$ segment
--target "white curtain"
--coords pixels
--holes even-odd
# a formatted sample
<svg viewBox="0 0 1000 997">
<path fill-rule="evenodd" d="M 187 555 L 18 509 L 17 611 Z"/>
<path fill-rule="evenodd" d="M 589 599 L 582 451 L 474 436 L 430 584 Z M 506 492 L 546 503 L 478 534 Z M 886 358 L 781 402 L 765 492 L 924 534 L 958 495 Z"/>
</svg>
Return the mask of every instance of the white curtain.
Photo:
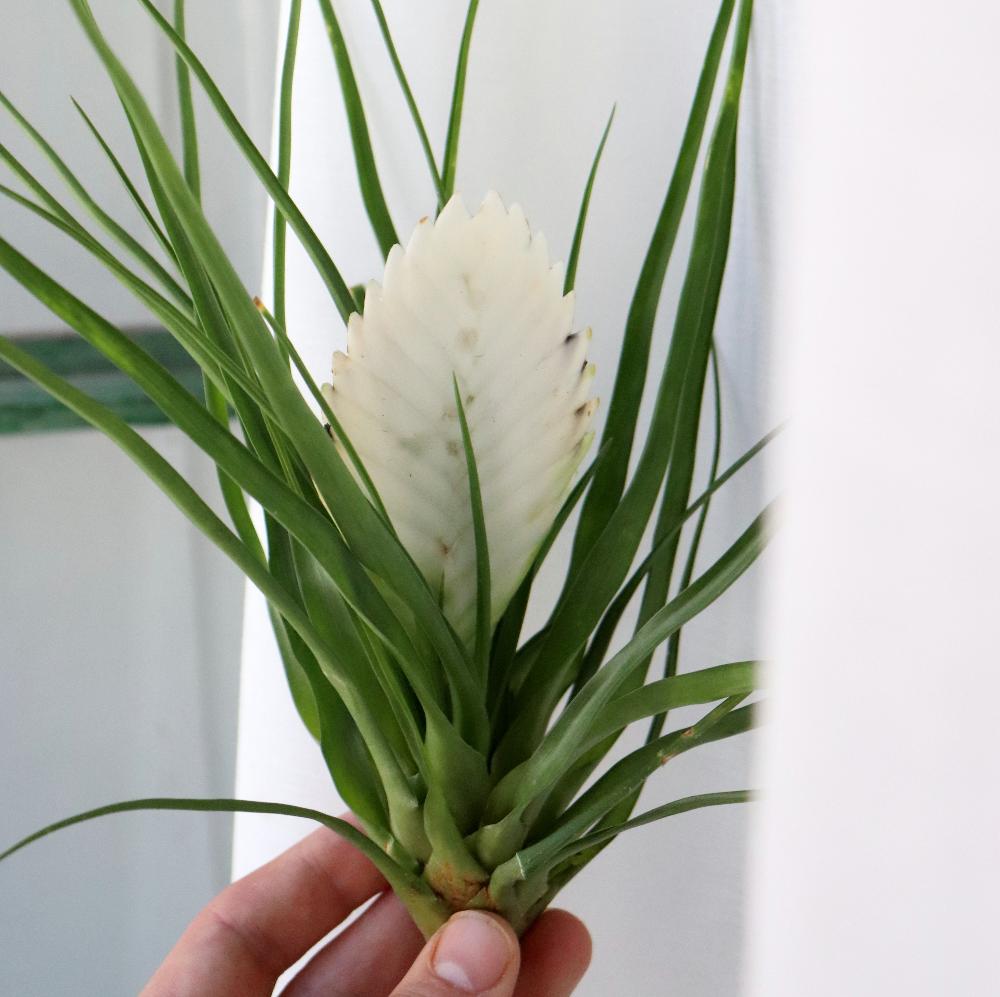
<svg viewBox="0 0 1000 997">
<path fill-rule="evenodd" d="M 1000 330 L 997 293 L 1000 151 L 995 123 L 1000 77 L 995 51 L 1000 19 L 996 6 L 965 0 L 944 6 L 891 0 L 818 4 L 802 0 L 784 6 L 781 154 L 771 221 L 778 250 L 773 282 L 777 335 L 784 348 L 780 382 L 793 422 L 779 476 L 789 496 L 769 620 L 777 651 L 759 780 L 768 790 L 755 843 L 751 993 L 758 997 L 994 996 L 1000 991 L 995 935 L 1000 919 L 1000 752 L 996 749 L 1000 718 L 996 623 L 1000 604 L 998 491 Z"/>
<path fill-rule="evenodd" d="M 482 6 L 475 37 L 457 186 L 473 209 L 490 187 L 524 207 L 534 227 L 544 230 L 556 255 L 565 259 L 586 174 L 608 113 L 617 100 L 618 114 L 595 193 L 579 277 L 577 324 L 593 326 L 599 392 L 607 401 L 628 303 L 670 174 L 715 12 L 712 4 L 514 0 Z M 688 815 L 639 832 L 605 853 L 560 899 L 590 923 L 597 943 L 594 969 L 580 991 L 584 995 L 681 993 L 693 997 L 739 992 L 747 811 L 733 808 Z M 379 277 L 381 262 L 360 205 L 343 109 L 329 46 L 315 4 L 306 3 L 296 90 L 293 193 L 352 284 Z M 751 102 L 744 125 L 739 198 L 731 261 L 718 332 L 726 399 L 724 462 L 741 454 L 766 428 L 761 376 L 770 366 L 762 311 L 761 175 L 768 156 L 760 117 Z M 237 791 L 242 797 L 276 799 L 333 810 L 339 807 L 319 755 L 292 710 L 260 597 L 250 591 L 245 625 Z M 403 239 L 434 204 L 421 153 L 368 4 L 337 4 L 360 84 L 390 204 Z M 453 0 L 387 3 L 385 9 L 436 146 L 443 145 L 454 61 L 466 5 Z M 344 344 L 342 325 L 306 259 L 293 249 L 290 266 L 289 329 L 314 372 L 328 379 L 331 354 Z M 691 627 L 683 655 L 690 666 L 747 658 L 756 650 L 757 583 L 754 578 L 722 600 L 713 618 Z M 713 789 L 739 788 L 749 780 L 749 737 L 687 755 L 651 785 L 650 802 Z M 742 530 L 764 499 L 759 470 L 747 470 L 717 503 L 704 548 L 705 559 L 717 554 Z M 308 829 L 285 818 L 238 817 L 233 871 L 240 875 L 289 845 Z M 663 359 L 682 269 L 677 265 L 667 285 L 653 368 Z M 767 63 L 754 52 L 750 89 L 757 94 L 773 85 Z M 554 594 L 564 545 L 543 585 Z"/>
</svg>

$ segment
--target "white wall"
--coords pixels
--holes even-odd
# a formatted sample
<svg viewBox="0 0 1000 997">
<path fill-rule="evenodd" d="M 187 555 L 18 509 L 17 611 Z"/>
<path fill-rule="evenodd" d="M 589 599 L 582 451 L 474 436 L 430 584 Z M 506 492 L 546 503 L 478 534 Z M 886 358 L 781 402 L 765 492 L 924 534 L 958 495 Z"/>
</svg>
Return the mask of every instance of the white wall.
<svg viewBox="0 0 1000 997">
<path fill-rule="evenodd" d="M 578 282 L 578 326 L 593 325 L 599 394 L 608 397 L 627 306 L 677 149 L 714 12 L 699 0 L 669 4 L 514 0 L 482 7 L 474 46 L 458 185 L 472 208 L 490 187 L 523 206 L 534 226 L 545 231 L 556 255 L 565 258 L 586 173 L 611 104 L 618 100 L 618 117 L 596 190 Z M 687 815 L 637 832 L 605 853 L 559 899 L 589 921 L 595 935 L 596 963 L 580 994 L 720 996 L 739 993 L 747 811 L 732 808 Z M 739 199 L 731 262 L 718 328 L 726 395 L 724 462 L 735 458 L 767 429 L 763 395 L 770 351 L 760 291 L 767 260 L 760 202 L 769 151 L 755 103 L 765 102 L 773 86 L 773 70 L 755 50 L 743 140 Z M 328 47 L 313 5 L 306 5 L 298 91 L 294 192 L 352 283 L 380 275 L 379 259 L 357 198 L 354 169 Z M 259 601 L 249 597 L 241 706 L 239 794 L 333 808 L 339 806 L 316 750 L 302 733 L 288 703 Z M 340 5 L 399 233 L 405 239 L 415 222 L 434 207 L 419 151 L 367 5 Z M 444 133 L 452 68 L 465 5 L 448 0 L 413 5 L 397 0 L 385 4 L 402 57 L 438 148 Z M 722 599 L 712 616 L 691 626 L 684 645 L 684 663 L 691 667 L 751 656 L 758 650 L 756 577 Z M 750 738 L 704 748 L 673 763 L 650 787 L 649 804 L 697 791 L 742 788 L 749 779 Z M 301 253 L 292 252 L 290 327 L 313 370 L 326 375 L 332 351 L 343 346 L 342 326 Z M 758 467 L 737 479 L 717 503 L 704 549 L 705 564 L 737 535 L 762 505 L 764 489 Z M 306 831 L 287 819 L 238 817 L 234 868 L 239 873 L 256 865 Z M 682 270 L 678 266 L 671 277 L 660 320 L 656 359 L 662 361 Z M 557 573 L 551 572 L 542 585 L 552 597 Z"/>
<path fill-rule="evenodd" d="M 82 430 L 41 436 L 0 437 L 0 819 L 0 847 L 55 819 L 98 805 L 145 795 L 227 795 L 233 785 L 241 579 L 113 445 L 94 432 Z M 225 816 L 161 815 L 118 816 L 49 838 L 0 866 L 0 991 L 34 997 L 64 994 L 98 997 L 137 992 L 194 912 L 228 880 L 231 823 Z M 126 152 L 130 143 L 96 62 L 63 0 L 0 1 L 2 86 L 92 184 L 95 195 L 130 225 L 132 210 L 77 119 L 68 98 L 73 93 Z M 273 11 L 253 0 L 189 2 L 192 36 L 255 136 L 267 143 L 273 79 Z M 256 281 L 264 221 L 263 202 L 215 130 L 208 126 L 205 172 L 210 213 L 245 277 Z M 141 309 L 100 270 L 11 204 L 0 202 L 0 232 L 115 320 L 127 324 L 146 321 Z M 176 122 L 170 103 L 172 62 L 135 4 L 97 0 L 93 4 L 174 135 Z M 55 328 L 54 319 L 0 273 L 0 331 L 14 334 Z M 210 496 L 217 490 L 213 470 L 175 430 L 154 429 L 145 436 Z M 9 121 L 0 117 L 0 138 L 34 164 L 41 162 Z"/>
<path fill-rule="evenodd" d="M 152 795 L 209 796 L 230 793 L 234 756 L 236 675 L 241 594 L 238 575 L 108 440 L 88 430 L 35 436 L 0 437 L 0 795 L 0 839 L 5 845 L 52 821 L 105 803 Z M 30 997 L 61 993 L 93 995 L 136 993 L 196 908 L 226 883 L 230 823 L 224 816 L 139 814 L 108 818 L 46 839 L 0 866 L 0 958 L 4 991 Z M 208 493 L 215 474 L 175 430 L 157 429 L 144 434 L 162 453 Z"/>
</svg>

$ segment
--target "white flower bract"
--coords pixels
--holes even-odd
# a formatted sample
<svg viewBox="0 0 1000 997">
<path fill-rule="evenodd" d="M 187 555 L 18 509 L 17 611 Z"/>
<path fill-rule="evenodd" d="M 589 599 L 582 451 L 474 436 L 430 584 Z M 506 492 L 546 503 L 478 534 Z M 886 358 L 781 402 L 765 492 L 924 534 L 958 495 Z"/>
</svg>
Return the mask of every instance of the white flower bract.
<svg viewBox="0 0 1000 997">
<path fill-rule="evenodd" d="M 585 358 L 591 332 L 573 334 L 573 294 L 563 294 L 563 266 L 551 264 L 544 235 L 532 234 L 521 208 L 506 209 L 497 193 L 490 193 L 472 217 L 458 196 L 452 198 L 435 222 L 424 218 L 405 247 L 395 246 L 388 256 L 383 283 L 368 285 L 363 313 L 350 316 L 346 353 L 334 354 L 332 385 L 324 385 L 323 393 L 374 482 L 398 535 L 439 598 L 446 616 L 466 643 L 472 643 L 476 620 L 476 555 L 465 451 L 454 393 L 454 377 L 459 385 L 480 477 L 491 567 L 491 624 L 495 624 L 525 575 L 556 514 L 592 438 L 589 427 L 597 402 L 589 397 L 594 368 Z"/>
</svg>

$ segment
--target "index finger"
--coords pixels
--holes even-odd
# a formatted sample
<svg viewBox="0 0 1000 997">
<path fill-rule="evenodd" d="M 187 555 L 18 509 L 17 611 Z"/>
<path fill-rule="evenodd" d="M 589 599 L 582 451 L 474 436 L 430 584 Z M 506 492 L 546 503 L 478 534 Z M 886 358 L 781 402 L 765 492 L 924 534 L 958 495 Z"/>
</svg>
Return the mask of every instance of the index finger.
<svg viewBox="0 0 1000 997">
<path fill-rule="evenodd" d="M 259 997 L 270 997 L 278 977 L 362 903 L 387 887 L 384 879 L 368 859 L 332 831 L 322 827 L 274 860 L 224 890 L 194 919 L 140 997 Z"/>
</svg>

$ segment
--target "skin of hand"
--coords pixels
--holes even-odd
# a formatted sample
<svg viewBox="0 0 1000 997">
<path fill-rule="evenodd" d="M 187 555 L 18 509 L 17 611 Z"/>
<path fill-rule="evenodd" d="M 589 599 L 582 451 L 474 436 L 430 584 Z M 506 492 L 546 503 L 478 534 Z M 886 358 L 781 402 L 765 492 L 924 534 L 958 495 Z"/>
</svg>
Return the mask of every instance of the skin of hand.
<svg viewBox="0 0 1000 997">
<path fill-rule="evenodd" d="M 376 896 L 374 903 L 341 933 L 317 951 L 282 993 L 287 997 L 451 997 L 473 994 L 485 997 L 569 997 L 590 963 L 591 944 L 588 932 L 579 920 L 563 910 L 547 910 L 520 941 L 502 918 L 483 912 L 459 912 L 427 942 L 372 864 L 351 845 L 323 827 L 257 871 L 228 887 L 197 916 L 139 997 L 271 997 L 278 978 L 360 906 Z"/>
</svg>

